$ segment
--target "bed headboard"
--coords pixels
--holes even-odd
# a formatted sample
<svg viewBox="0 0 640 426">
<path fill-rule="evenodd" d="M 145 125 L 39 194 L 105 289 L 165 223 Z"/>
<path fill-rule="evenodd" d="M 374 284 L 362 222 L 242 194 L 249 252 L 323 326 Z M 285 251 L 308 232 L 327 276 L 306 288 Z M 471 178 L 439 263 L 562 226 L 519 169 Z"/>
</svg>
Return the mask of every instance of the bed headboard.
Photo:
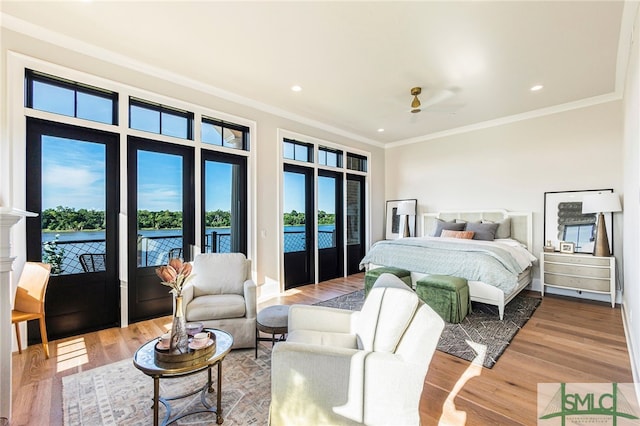
<svg viewBox="0 0 640 426">
<path fill-rule="evenodd" d="M 447 221 L 453 221 L 457 219 L 463 220 L 469 222 L 476 222 L 481 220 L 485 220 L 493 222 L 499 222 L 508 217 L 511 218 L 511 238 L 516 240 L 526 245 L 527 249 L 531 252 L 533 249 L 532 212 L 511 212 L 501 209 L 494 210 L 472 211 L 443 211 L 435 213 L 422 213 L 422 236 L 430 236 L 434 234 L 436 223 L 436 219 Z"/>
</svg>

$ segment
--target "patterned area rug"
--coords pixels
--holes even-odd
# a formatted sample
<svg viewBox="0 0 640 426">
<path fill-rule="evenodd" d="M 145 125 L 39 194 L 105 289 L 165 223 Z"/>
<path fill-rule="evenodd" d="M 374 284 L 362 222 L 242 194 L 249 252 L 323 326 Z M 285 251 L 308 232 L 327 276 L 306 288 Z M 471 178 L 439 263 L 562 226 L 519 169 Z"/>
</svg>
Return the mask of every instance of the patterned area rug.
<svg viewBox="0 0 640 426">
<path fill-rule="evenodd" d="M 504 319 L 500 322 L 497 307 L 480 303 L 472 302 L 473 311 L 459 324 L 446 323 L 445 328 L 440 339 L 437 349 L 468 361 L 473 361 L 478 354 L 468 342 L 479 344 L 486 348 L 486 354 L 483 362 L 483 366 L 491 369 L 513 338 L 529 319 L 539 305 L 541 299 L 520 294 L 505 306 Z M 334 307 L 345 309 L 360 310 L 364 302 L 364 290 L 360 290 L 319 303 L 315 305 Z"/>
<path fill-rule="evenodd" d="M 98 368 L 68 376 L 63 378 L 63 400 L 64 424 L 68 426 L 75 425 L 93 426 L 98 425 L 145 425 L 153 424 L 152 400 L 153 396 L 153 380 L 135 368 L 131 359 L 127 359 Z M 254 425 L 258 426 L 267 425 L 271 391 L 270 380 L 271 347 L 259 346 L 258 360 L 253 357 L 255 353 L 253 349 L 231 351 L 223 361 L 222 376 L 222 401 L 224 425 Z M 166 397 L 182 395 L 205 384 L 207 371 L 186 377 L 160 380 L 160 395 Z M 171 416 L 196 408 L 202 408 L 200 401 L 200 393 L 180 400 L 172 401 Z M 206 425 L 215 424 L 215 414 L 206 413 L 188 416 L 172 424 L 183 425 Z M 215 393 L 207 394 L 207 400 L 210 405 L 215 406 Z M 166 413 L 164 405 L 160 404 L 160 423 Z M 217 374 L 215 367 L 212 374 L 215 382 Z"/>
</svg>

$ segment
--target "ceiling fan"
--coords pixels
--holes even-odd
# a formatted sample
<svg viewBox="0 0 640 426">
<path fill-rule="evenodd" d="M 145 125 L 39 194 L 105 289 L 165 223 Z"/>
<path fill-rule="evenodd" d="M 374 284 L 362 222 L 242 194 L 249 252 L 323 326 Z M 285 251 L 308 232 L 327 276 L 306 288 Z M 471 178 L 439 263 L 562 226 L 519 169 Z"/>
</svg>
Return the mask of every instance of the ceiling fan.
<svg viewBox="0 0 640 426">
<path fill-rule="evenodd" d="M 418 113 L 424 110 L 429 107 L 444 101 L 452 97 L 456 94 L 456 90 L 452 89 L 442 89 L 438 91 L 433 93 L 425 102 L 421 102 L 418 97 L 422 92 L 422 87 L 414 87 L 410 89 L 410 93 L 413 97 L 411 105 L 410 113 Z"/>
</svg>

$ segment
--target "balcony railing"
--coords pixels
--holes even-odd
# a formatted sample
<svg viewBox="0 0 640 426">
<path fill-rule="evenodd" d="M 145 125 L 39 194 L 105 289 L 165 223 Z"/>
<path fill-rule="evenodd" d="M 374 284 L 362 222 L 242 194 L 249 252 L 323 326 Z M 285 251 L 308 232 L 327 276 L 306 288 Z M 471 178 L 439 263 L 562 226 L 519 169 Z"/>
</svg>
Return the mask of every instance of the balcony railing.
<svg viewBox="0 0 640 426">
<path fill-rule="evenodd" d="M 173 249 L 179 249 L 183 247 L 181 235 L 156 236 L 147 236 L 139 235 L 137 247 L 137 262 L 140 267 L 163 265 L 169 261 L 169 252 Z M 84 272 L 79 259 L 80 255 L 89 253 L 98 254 L 106 253 L 105 239 L 88 240 L 57 241 L 58 248 L 64 251 L 61 266 L 61 274 L 75 274 Z M 206 234 L 204 252 L 209 253 L 231 253 L 231 235 L 227 233 L 221 233 L 216 230 Z M 305 251 L 305 240 L 306 233 L 302 231 L 284 231 L 284 242 L 285 252 Z M 335 247 L 335 231 L 318 231 L 318 249 Z"/>
</svg>

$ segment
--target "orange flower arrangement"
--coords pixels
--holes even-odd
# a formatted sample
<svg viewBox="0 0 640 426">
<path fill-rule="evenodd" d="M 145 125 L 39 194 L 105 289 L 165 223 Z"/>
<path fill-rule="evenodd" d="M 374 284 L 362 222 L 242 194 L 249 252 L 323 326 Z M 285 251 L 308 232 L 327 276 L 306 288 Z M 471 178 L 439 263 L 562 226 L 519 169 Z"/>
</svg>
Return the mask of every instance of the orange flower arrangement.
<svg viewBox="0 0 640 426">
<path fill-rule="evenodd" d="M 169 260 L 169 263 L 165 266 L 160 266 L 155 270 L 160 279 L 162 284 L 171 288 L 170 292 L 177 297 L 181 296 L 182 290 L 192 271 L 192 264 L 183 262 L 180 258 L 174 258 Z"/>
</svg>

